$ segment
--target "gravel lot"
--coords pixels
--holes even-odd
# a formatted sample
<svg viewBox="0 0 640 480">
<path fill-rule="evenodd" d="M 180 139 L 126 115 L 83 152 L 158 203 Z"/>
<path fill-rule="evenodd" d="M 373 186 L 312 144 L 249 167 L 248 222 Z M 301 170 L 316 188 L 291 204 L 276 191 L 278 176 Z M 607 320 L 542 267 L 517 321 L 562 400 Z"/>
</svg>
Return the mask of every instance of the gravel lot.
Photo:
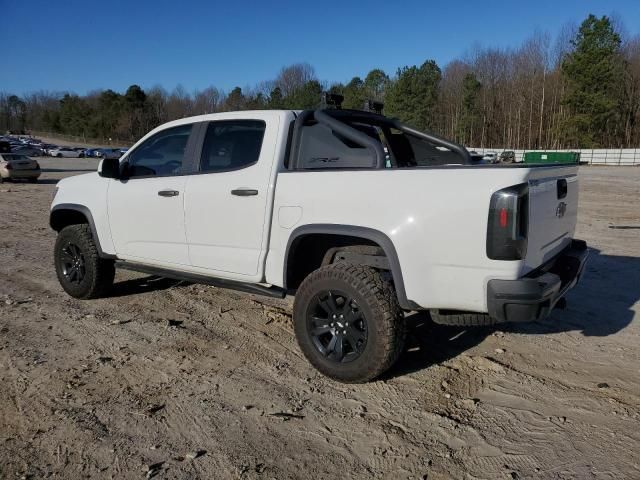
<svg viewBox="0 0 640 480">
<path fill-rule="evenodd" d="M 96 161 L 80 159 L 40 159 L 44 172 L 40 184 L 0 184 L 0 478 L 279 478 L 469 478 L 640 479 L 640 168 L 582 168 L 578 237 L 586 239 L 593 250 L 584 281 L 568 295 L 568 309 L 541 323 L 489 329 L 466 330 L 433 326 L 425 314 L 410 315 L 410 345 L 397 366 L 384 379 L 367 385 L 348 386 L 328 381 L 309 366 L 298 350 L 290 326 L 291 303 L 120 271 L 112 298 L 82 302 L 66 296 L 56 281 L 51 254 L 55 235 L 48 227 L 48 209 L 57 179 L 95 169 Z"/>
</svg>

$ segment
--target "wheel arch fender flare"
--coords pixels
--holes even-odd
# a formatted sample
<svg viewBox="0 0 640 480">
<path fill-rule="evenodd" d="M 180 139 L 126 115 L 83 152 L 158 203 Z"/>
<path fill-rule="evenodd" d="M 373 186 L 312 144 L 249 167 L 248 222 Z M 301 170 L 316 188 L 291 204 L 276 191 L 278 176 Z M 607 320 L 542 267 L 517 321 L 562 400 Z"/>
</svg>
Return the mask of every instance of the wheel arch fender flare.
<svg viewBox="0 0 640 480">
<path fill-rule="evenodd" d="M 80 214 L 86 219 L 86 222 L 89 226 L 97 248 L 99 256 L 106 259 L 113 259 L 115 256 L 105 253 L 102 249 L 93 216 L 89 208 L 84 205 L 69 203 L 61 203 L 52 207 L 49 217 L 49 224 L 52 229 L 58 232 L 68 225 L 79 223 L 74 221 L 70 222 L 67 221 L 70 216 Z"/>
<path fill-rule="evenodd" d="M 283 282 L 284 288 L 287 288 L 287 272 L 288 272 L 291 249 L 297 240 L 307 235 L 316 234 L 339 235 L 360 238 L 373 242 L 380 246 L 388 259 L 400 307 L 406 310 L 417 310 L 419 306 L 407 298 L 402 272 L 398 256 L 394 245 L 390 238 L 384 233 L 378 230 L 367 227 L 350 225 L 336 224 L 308 224 L 300 226 L 293 230 L 287 242 L 285 253 L 285 262 L 283 272 Z"/>
</svg>

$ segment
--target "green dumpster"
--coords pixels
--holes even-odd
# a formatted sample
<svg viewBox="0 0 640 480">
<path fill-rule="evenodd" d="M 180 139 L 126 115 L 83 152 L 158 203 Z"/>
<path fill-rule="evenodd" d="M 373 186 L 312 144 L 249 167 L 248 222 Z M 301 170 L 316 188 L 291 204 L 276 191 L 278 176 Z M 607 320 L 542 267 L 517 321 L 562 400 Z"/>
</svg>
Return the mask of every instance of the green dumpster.
<svg viewBox="0 0 640 480">
<path fill-rule="evenodd" d="M 580 160 L 580 153 L 578 152 L 541 151 L 524 152 L 523 163 L 546 163 L 557 164 L 562 163 L 577 164 Z"/>
</svg>

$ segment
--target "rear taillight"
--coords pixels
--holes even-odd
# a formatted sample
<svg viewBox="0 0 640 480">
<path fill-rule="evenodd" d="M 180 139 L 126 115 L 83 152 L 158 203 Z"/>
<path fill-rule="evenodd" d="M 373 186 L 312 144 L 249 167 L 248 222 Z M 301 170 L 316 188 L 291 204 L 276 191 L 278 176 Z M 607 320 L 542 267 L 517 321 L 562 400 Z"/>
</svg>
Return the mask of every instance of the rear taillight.
<svg viewBox="0 0 640 480">
<path fill-rule="evenodd" d="M 528 226 L 528 184 L 522 184 L 500 190 L 492 195 L 490 204 L 487 233 L 487 255 L 490 259 L 499 260 L 516 260 L 523 259 L 526 254 Z"/>
</svg>

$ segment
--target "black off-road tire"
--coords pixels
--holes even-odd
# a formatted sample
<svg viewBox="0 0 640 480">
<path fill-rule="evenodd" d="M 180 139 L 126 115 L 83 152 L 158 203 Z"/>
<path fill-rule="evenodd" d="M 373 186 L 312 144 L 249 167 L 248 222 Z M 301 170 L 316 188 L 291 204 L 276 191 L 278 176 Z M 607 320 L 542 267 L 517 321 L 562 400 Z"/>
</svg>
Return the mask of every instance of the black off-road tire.
<svg viewBox="0 0 640 480">
<path fill-rule="evenodd" d="M 396 292 L 390 282 L 384 280 L 379 272 L 369 267 L 340 262 L 319 268 L 306 277 L 297 291 L 294 302 L 293 319 L 295 332 L 299 346 L 310 363 L 324 375 L 338 381 L 348 383 L 362 383 L 370 381 L 381 375 L 391 367 L 402 353 L 406 335 L 404 315 L 398 303 Z M 356 359 L 346 363 L 341 363 L 331 360 L 320 352 L 313 342 L 308 320 L 314 300 L 322 291 L 343 291 L 351 296 L 358 306 L 367 323 L 367 335 L 366 344 Z"/>
<path fill-rule="evenodd" d="M 464 327 L 477 326 L 488 326 L 495 325 L 497 322 L 486 313 L 454 312 L 450 312 L 435 310 L 430 310 L 430 316 L 434 323 L 441 325 Z"/>
<path fill-rule="evenodd" d="M 58 234 L 54 249 L 54 259 L 57 276 L 60 283 L 66 293 L 75 298 L 82 299 L 91 299 L 105 296 L 113 284 L 115 273 L 115 266 L 113 260 L 104 259 L 99 257 L 98 250 L 89 225 L 85 224 L 78 224 L 65 227 Z M 79 282 L 71 281 L 64 273 L 64 250 L 70 245 L 76 245 L 84 262 L 84 276 Z"/>
</svg>

